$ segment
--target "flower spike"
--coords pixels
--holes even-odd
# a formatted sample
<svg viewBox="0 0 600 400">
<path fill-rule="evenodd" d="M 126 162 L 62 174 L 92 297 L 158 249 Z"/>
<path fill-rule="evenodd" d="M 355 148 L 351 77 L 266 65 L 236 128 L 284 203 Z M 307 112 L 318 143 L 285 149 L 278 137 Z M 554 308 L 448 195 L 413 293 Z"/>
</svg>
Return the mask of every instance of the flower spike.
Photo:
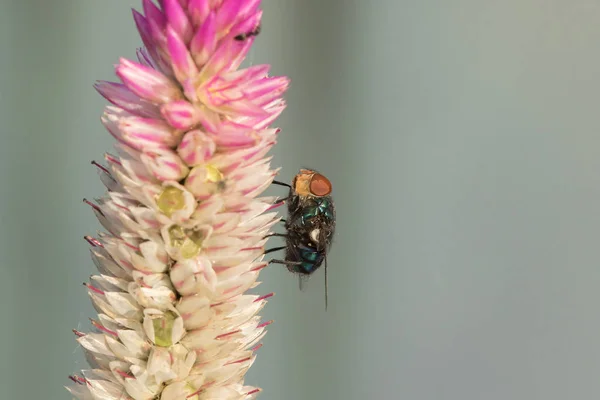
<svg viewBox="0 0 600 400">
<path fill-rule="evenodd" d="M 104 164 L 92 162 L 108 192 L 94 202 L 84 199 L 107 232 L 84 236 L 99 272 L 84 285 L 99 317 L 91 319 L 92 333 L 73 331 L 92 368 L 70 378 L 68 389 L 75 398 L 100 400 L 119 399 L 253 399 L 262 389 L 244 385 L 244 375 L 254 361 L 270 320 L 262 323 L 258 314 L 274 294 L 249 295 L 246 290 L 258 286 L 257 277 L 269 263 L 263 261 L 265 238 L 279 219 L 272 210 L 273 198 L 259 197 L 277 175 L 266 155 L 277 140 L 278 129 L 268 127 L 286 107 L 282 97 L 290 81 L 285 77 L 269 77 L 269 65 L 238 68 L 260 31 L 262 13 L 259 0 L 141 0 L 143 13 L 134 10 L 133 17 L 145 48 L 137 50 L 137 61 L 120 59 L 115 71 L 121 82 L 96 82 L 95 89 L 109 102 L 101 121 L 117 142 L 115 154 L 106 154 Z"/>
</svg>

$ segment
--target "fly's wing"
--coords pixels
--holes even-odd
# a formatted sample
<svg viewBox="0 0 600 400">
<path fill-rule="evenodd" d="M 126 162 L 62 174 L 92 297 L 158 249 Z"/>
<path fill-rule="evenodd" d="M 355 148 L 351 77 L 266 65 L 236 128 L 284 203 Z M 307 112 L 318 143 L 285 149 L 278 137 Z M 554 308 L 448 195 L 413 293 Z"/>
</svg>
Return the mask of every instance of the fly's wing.
<svg viewBox="0 0 600 400">
<path fill-rule="evenodd" d="M 325 262 L 324 270 L 325 288 L 324 286 L 325 304 L 325 310 L 327 310 L 328 306 L 328 292 L 327 263 L 327 259 L 325 256 L 324 264 Z M 309 277 L 309 275 L 300 275 L 299 273 L 298 277 L 299 283 L 299 287 L 300 291 L 305 292 L 306 292 L 307 285 Z"/>
<path fill-rule="evenodd" d="M 300 291 L 305 292 L 306 292 L 306 289 L 309 276 L 307 275 L 300 275 L 299 273 L 298 277 L 299 283 L 299 287 Z"/>
</svg>

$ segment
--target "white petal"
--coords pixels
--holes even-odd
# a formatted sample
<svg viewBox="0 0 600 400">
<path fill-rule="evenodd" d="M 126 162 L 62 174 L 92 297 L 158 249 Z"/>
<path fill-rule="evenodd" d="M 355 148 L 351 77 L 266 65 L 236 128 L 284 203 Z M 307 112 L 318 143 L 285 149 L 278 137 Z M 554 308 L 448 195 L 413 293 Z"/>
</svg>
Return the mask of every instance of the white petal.
<svg viewBox="0 0 600 400">
<path fill-rule="evenodd" d="M 209 260 L 203 257 L 199 257 L 195 259 L 179 261 L 171 269 L 170 277 L 175 287 L 180 294 L 184 296 L 196 294 L 203 295 L 201 294 L 209 295 L 214 292 L 217 284 L 217 276 Z"/>
<path fill-rule="evenodd" d="M 212 223 L 216 217 L 217 212 L 223 209 L 224 205 L 223 199 L 217 196 L 214 196 L 210 198 L 199 203 L 199 204 L 192 216 L 193 220 L 200 224 L 212 224 Z"/>
<path fill-rule="evenodd" d="M 88 291 L 88 295 L 92 302 L 93 307 L 95 308 L 98 313 L 103 313 L 113 318 L 117 318 L 118 314 L 110 304 L 106 301 L 105 296 L 92 291 Z"/>
<path fill-rule="evenodd" d="M 172 284 L 167 274 L 161 273 L 145 273 L 137 271 L 132 272 L 132 277 L 135 283 L 139 286 L 155 288 L 162 287 L 166 287 L 172 290 Z"/>
<path fill-rule="evenodd" d="M 107 347 L 105 339 L 105 335 L 101 334 L 90 333 L 83 336 L 76 340 L 81 344 L 81 346 L 90 351 L 96 353 L 112 356 L 112 351 Z"/>
<path fill-rule="evenodd" d="M 173 304 L 177 297 L 175 293 L 167 287 L 149 288 L 139 286 L 136 282 L 131 285 L 130 291 L 135 297 L 137 301 L 141 306 L 146 308 L 150 307 L 164 310 L 169 308 Z"/>
<path fill-rule="evenodd" d="M 91 281 L 94 286 L 104 291 L 110 291 L 127 290 L 128 281 L 110 276 L 106 275 L 95 275 L 91 277 Z"/>
<path fill-rule="evenodd" d="M 127 400 L 128 397 L 125 391 L 123 386 L 109 381 L 99 380 L 89 380 L 90 391 L 96 400 Z"/>
<path fill-rule="evenodd" d="M 196 296 L 183 296 L 176 307 L 182 316 L 186 330 L 190 330 L 202 328 L 208 323 L 214 312 L 211 309 L 209 297 L 194 295 Z"/>
<path fill-rule="evenodd" d="M 94 248 L 90 250 L 94 263 L 100 272 L 107 275 L 112 275 L 116 277 L 125 279 L 130 275 L 121 267 L 113 260 L 106 250 L 99 248 Z"/>
<path fill-rule="evenodd" d="M 135 358 L 134 353 L 130 351 L 130 350 L 117 339 L 110 336 L 107 336 L 105 340 L 108 346 L 116 358 L 122 360 L 126 360 L 131 358 Z"/>
<path fill-rule="evenodd" d="M 161 394 L 160 400 L 180 400 L 184 399 L 189 400 L 200 400 L 200 394 L 192 395 L 198 391 L 191 387 L 184 382 L 175 382 L 165 387 Z"/>
<path fill-rule="evenodd" d="M 140 306 L 133 297 L 129 293 L 106 292 L 105 296 L 107 300 L 116 312 L 126 318 L 133 319 L 142 319 L 142 310 Z"/>
<path fill-rule="evenodd" d="M 124 330 L 122 329 L 117 331 L 117 332 L 121 341 L 129 351 L 133 357 L 140 358 L 146 358 L 151 346 L 139 332 L 132 330 Z"/>
<path fill-rule="evenodd" d="M 117 323 L 117 321 L 116 320 L 109 316 L 101 313 L 97 315 L 101 323 L 106 329 L 117 332 L 116 331 L 122 327 Z"/>
<path fill-rule="evenodd" d="M 212 222 L 213 232 L 214 235 L 219 235 L 226 234 L 234 230 L 240 223 L 241 215 L 234 213 L 221 213 L 216 216 Z"/>
<path fill-rule="evenodd" d="M 166 381 L 174 379 L 177 375 L 171 368 L 171 354 L 167 348 L 154 347 L 152 350 L 148 359 L 148 373 L 156 377 L 157 383 L 161 384 Z"/>
<path fill-rule="evenodd" d="M 76 398 L 80 400 L 95 400 L 90 391 L 89 390 L 88 385 L 84 384 L 73 384 L 65 388 Z"/>
<path fill-rule="evenodd" d="M 137 379 L 130 378 L 125 380 L 125 388 L 127 392 L 133 399 L 138 400 L 153 400 L 158 393 L 159 389 L 160 388 L 156 387 L 149 388 L 146 384 L 141 382 Z"/>
<path fill-rule="evenodd" d="M 110 363 L 110 369 L 112 373 L 112 381 L 121 385 L 125 386 L 125 379 L 122 374 L 130 369 L 131 364 L 127 362 L 119 360 L 115 360 Z"/>
</svg>

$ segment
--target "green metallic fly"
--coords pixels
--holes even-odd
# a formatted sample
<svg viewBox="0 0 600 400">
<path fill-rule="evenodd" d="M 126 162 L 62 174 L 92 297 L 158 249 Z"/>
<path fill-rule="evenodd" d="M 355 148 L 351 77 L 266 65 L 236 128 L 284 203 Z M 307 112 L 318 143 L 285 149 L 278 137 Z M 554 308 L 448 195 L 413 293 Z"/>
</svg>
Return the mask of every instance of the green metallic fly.
<svg viewBox="0 0 600 400">
<path fill-rule="evenodd" d="M 285 249 L 285 256 L 283 260 L 273 259 L 269 262 L 285 265 L 289 271 L 299 275 L 300 285 L 302 289 L 303 281 L 323 265 L 325 270 L 325 303 L 326 309 L 328 302 L 327 264 L 327 255 L 331 247 L 335 229 L 336 220 L 334 203 L 331 196 L 332 188 L 331 182 L 323 175 L 313 170 L 303 169 L 294 177 L 291 185 L 274 180 L 274 184 L 289 187 L 289 196 L 277 202 L 281 203 L 286 202 L 288 206 L 288 214 L 287 219 L 283 220 L 287 232 L 283 234 L 274 233 L 268 236 L 277 236 L 284 237 L 286 241 L 286 246 L 269 249 L 264 254 Z"/>
</svg>

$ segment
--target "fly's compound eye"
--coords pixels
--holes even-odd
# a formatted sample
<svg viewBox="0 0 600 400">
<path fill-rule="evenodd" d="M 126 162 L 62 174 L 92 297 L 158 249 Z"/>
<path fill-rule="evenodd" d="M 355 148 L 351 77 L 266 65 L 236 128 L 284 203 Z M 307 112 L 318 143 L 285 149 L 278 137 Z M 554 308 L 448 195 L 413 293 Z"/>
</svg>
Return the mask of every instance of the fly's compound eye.
<svg viewBox="0 0 600 400">
<path fill-rule="evenodd" d="M 324 176 L 320 174 L 315 173 L 311 179 L 309 188 L 312 195 L 321 197 L 322 196 L 326 196 L 330 194 L 332 190 L 332 186 L 330 181 Z"/>
</svg>

